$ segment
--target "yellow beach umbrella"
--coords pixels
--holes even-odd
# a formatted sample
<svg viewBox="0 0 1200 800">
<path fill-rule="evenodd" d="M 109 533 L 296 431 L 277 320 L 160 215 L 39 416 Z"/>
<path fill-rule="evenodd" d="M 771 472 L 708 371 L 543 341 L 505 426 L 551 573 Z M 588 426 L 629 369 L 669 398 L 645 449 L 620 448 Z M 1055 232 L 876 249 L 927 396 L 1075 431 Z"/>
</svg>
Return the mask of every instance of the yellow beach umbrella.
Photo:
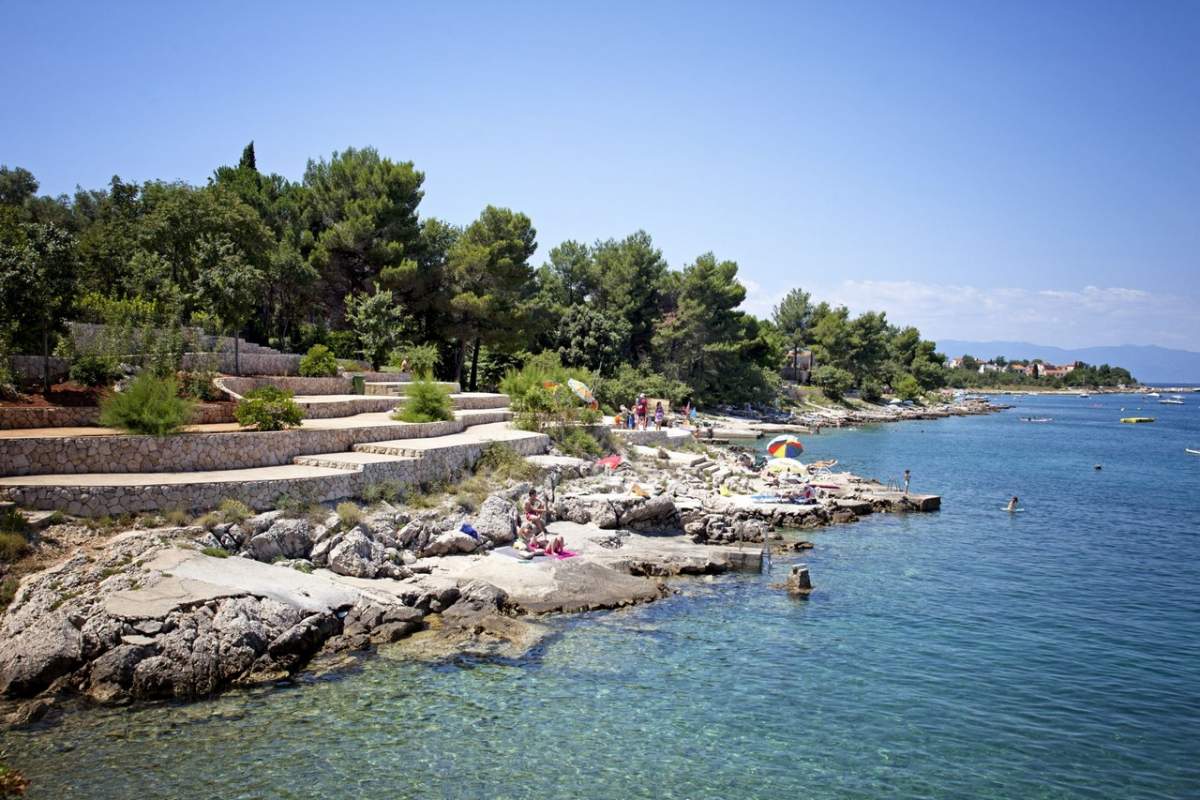
<svg viewBox="0 0 1200 800">
<path fill-rule="evenodd" d="M 793 458 L 781 457 L 779 458 L 774 458 L 768 461 L 766 467 L 768 471 L 778 473 L 793 473 L 800 474 L 806 471 L 805 465 Z"/>
</svg>

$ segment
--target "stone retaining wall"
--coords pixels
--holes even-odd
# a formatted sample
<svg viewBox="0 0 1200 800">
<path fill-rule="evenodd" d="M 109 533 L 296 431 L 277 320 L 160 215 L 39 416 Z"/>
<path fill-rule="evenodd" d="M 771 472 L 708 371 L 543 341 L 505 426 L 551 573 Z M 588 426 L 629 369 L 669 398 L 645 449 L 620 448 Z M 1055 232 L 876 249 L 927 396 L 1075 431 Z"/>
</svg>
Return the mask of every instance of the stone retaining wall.
<svg viewBox="0 0 1200 800">
<path fill-rule="evenodd" d="M 357 442 L 375 442 L 393 439 L 441 436 L 462 431 L 466 426 L 461 420 L 425 423 L 397 423 L 393 425 L 324 430 L 298 429 L 268 432 L 248 431 L 213 433 L 190 433 L 164 437 L 128 435 L 0 439 L 0 475 L 154 472 L 180 472 L 235 469 L 286 464 L 299 455 L 347 451 Z"/>
<path fill-rule="evenodd" d="M 661 430 L 635 430 L 604 427 L 615 437 L 628 444 L 645 445 L 662 445 L 686 443 L 694 438 L 688 428 L 665 428 Z"/>
<path fill-rule="evenodd" d="M 408 381 L 408 373 L 383 373 L 363 372 L 331 377 L 302 377 L 290 375 L 226 376 L 216 379 L 217 386 L 240 397 L 248 391 L 265 386 L 271 386 L 290 391 L 297 395 L 336 395 L 353 393 L 353 377 L 362 376 L 366 382 L 383 381 Z"/>
<path fill-rule="evenodd" d="M 454 408 L 460 410 L 477 410 L 506 408 L 510 405 L 508 395 L 496 394 L 494 395 L 459 395 L 452 397 Z"/>
<path fill-rule="evenodd" d="M 267 510 L 276 506 L 281 495 L 317 502 L 334 501 L 359 495 L 364 487 L 362 472 L 348 472 L 342 474 L 307 478 L 211 483 L 70 487 L 45 486 L 9 487 L 4 494 L 22 507 L 46 510 L 60 510 L 73 515 L 94 517 L 146 512 L 179 510 L 187 512 L 197 512 L 215 509 L 223 500 L 231 498 L 242 501 L 255 510 Z"/>
<path fill-rule="evenodd" d="M 0 407 L 0 430 L 65 427 L 87 427 L 99 425 L 100 408 L 95 407 Z M 234 403 L 201 403 L 196 406 L 191 420 L 192 424 L 212 424 L 233 422 Z"/>
<path fill-rule="evenodd" d="M 15 379 L 19 382 L 40 382 L 43 377 L 43 367 L 45 359 L 41 356 L 31 355 L 11 355 L 10 360 L 10 366 Z M 51 356 L 49 360 L 51 379 L 55 381 L 61 381 L 67 377 L 69 364 L 65 359 Z"/>
<path fill-rule="evenodd" d="M 253 354 L 241 353 L 240 358 L 240 370 L 243 375 L 286 376 L 298 375 L 301 356 L 296 354 Z M 234 353 L 230 352 L 214 353 L 184 353 L 181 367 L 186 370 L 203 370 L 212 369 L 219 372 L 233 374 L 237 372 Z"/>
<path fill-rule="evenodd" d="M 305 418 L 318 419 L 345 417 L 363 413 L 371 413 L 390 412 L 396 407 L 398 402 L 396 398 L 372 398 L 363 397 L 353 400 L 312 403 L 298 403 L 303 411 Z"/>
<path fill-rule="evenodd" d="M 22 507 L 47 510 L 61 510 L 69 514 L 92 517 L 154 511 L 181 510 L 187 512 L 199 512 L 216 508 L 226 498 L 241 500 L 256 511 L 276 508 L 281 494 L 308 502 L 330 502 L 360 496 L 371 483 L 391 481 L 407 486 L 453 478 L 476 462 L 486 444 L 476 443 L 423 453 L 422 457 L 364 464 L 361 468 L 319 477 L 210 483 L 69 487 L 43 486 L 9 487 L 3 493 Z M 542 453 L 549 447 L 549 437 L 543 436 L 500 442 L 523 455 Z"/>
<path fill-rule="evenodd" d="M 0 411 L 0 430 L 6 430 L 51 427 L 84 427 L 98 424 L 99 409 L 95 407 L 2 407 Z"/>
<path fill-rule="evenodd" d="M 352 393 L 353 386 L 350 377 L 315 377 L 269 376 L 251 377 L 224 376 L 214 380 L 215 386 L 239 397 L 252 390 L 266 386 L 272 386 L 301 395 L 335 395 Z"/>
</svg>

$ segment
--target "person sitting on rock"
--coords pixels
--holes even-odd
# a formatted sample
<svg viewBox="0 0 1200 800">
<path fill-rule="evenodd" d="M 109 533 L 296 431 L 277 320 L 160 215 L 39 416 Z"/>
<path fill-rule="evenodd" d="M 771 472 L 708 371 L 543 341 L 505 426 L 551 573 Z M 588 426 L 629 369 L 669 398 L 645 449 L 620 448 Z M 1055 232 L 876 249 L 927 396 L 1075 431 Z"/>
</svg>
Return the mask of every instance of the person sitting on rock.
<svg viewBox="0 0 1200 800">
<path fill-rule="evenodd" d="M 546 508 L 538 496 L 536 488 L 531 488 L 524 506 L 524 514 L 527 522 L 531 523 L 538 534 L 544 534 L 546 531 Z"/>
</svg>

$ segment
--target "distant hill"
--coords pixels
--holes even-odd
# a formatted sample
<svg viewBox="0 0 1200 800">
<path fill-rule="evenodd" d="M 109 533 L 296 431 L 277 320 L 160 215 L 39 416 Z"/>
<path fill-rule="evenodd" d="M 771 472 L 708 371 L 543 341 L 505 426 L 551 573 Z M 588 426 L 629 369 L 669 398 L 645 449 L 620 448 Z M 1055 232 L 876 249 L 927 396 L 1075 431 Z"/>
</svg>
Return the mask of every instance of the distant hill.
<svg viewBox="0 0 1200 800">
<path fill-rule="evenodd" d="M 997 341 L 978 342 L 955 340 L 939 340 L 937 349 L 949 358 L 968 354 L 981 359 L 990 359 L 998 356 L 1020 359 L 1039 359 L 1056 364 L 1083 361 L 1093 365 L 1108 364 L 1127 368 L 1138 381 L 1145 383 L 1200 383 L 1200 353 L 1196 352 L 1152 346 L 1129 345 L 1072 349 L 1032 344 L 1027 342 Z"/>
</svg>

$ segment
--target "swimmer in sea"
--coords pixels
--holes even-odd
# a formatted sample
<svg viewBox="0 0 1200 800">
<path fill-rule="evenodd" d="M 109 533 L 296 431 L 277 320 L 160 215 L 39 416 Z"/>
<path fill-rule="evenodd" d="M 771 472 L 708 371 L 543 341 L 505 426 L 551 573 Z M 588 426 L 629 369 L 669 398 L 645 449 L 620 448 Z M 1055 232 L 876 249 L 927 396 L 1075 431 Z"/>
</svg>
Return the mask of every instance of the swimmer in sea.
<svg viewBox="0 0 1200 800">
<path fill-rule="evenodd" d="M 1005 510 L 1009 512 L 1013 512 L 1018 511 L 1018 497 L 1013 495 Z"/>
</svg>

